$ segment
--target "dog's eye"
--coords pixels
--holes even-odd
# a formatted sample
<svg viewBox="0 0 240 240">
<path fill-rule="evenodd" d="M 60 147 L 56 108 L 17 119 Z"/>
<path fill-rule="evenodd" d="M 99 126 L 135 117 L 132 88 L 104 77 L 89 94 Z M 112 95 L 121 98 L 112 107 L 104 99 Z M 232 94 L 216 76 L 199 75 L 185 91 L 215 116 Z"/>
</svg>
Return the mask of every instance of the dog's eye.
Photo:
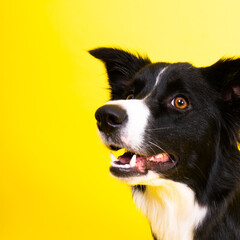
<svg viewBox="0 0 240 240">
<path fill-rule="evenodd" d="M 171 103 L 175 108 L 182 110 L 187 108 L 188 106 L 188 101 L 183 97 L 179 97 L 181 96 L 174 98 Z"/>
<path fill-rule="evenodd" d="M 127 100 L 134 99 L 134 95 L 133 94 L 129 94 L 126 99 Z"/>
</svg>

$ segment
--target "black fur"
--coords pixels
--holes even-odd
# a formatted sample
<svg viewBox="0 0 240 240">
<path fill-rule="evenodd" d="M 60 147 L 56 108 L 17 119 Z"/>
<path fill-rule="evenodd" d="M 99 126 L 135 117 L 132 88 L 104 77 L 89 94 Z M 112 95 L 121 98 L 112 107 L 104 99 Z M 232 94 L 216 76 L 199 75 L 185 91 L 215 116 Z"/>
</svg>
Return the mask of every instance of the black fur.
<svg viewBox="0 0 240 240">
<path fill-rule="evenodd" d="M 136 185 L 132 187 L 132 191 L 134 192 L 135 191 L 139 191 L 143 193 L 146 191 L 146 186 L 144 185 Z"/>
<path fill-rule="evenodd" d="M 135 99 L 143 99 L 153 87 L 157 75 L 162 68 L 168 67 L 158 87 L 152 92 L 152 96 L 148 99 L 147 104 L 151 112 L 151 121 L 148 129 L 154 129 L 146 132 L 144 137 L 146 144 L 143 153 L 151 155 L 160 150 L 148 144 L 150 140 L 155 142 L 168 152 L 172 153 L 179 158 L 177 167 L 164 174 L 166 178 L 187 184 L 196 194 L 196 199 L 200 205 L 208 206 L 208 213 L 202 224 L 195 231 L 194 239 L 240 239 L 240 154 L 238 149 L 240 122 L 240 59 L 222 59 L 208 67 L 197 68 L 188 63 L 151 63 L 149 59 L 134 55 L 121 50 L 108 48 L 102 48 L 89 51 L 92 55 L 104 62 L 108 73 L 112 100 L 125 99 L 129 94 L 133 94 Z M 182 110 L 176 110 L 170 104 L 170 100 L 178 95 L 186 97 L 189 102 L 189 108 Z M 132 191 L 145 191 L 147 186 L 135 186 Z"/>
<path fill-rule="evenodd" d="M 154 233 L 152 233 L 153 239 L 156 240 L 157 240 L 156 235 L 155 237 Z"/>
</svg>

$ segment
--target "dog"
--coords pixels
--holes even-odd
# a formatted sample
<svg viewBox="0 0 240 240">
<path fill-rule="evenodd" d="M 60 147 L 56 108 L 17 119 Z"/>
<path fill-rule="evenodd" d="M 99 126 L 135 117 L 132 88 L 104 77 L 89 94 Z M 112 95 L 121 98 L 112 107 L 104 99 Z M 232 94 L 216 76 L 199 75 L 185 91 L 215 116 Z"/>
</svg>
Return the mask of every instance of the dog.
<svg viewBox="0 0 240 240">
<path fill-rule="evenodd" d="M 98 109 L 95 114 L 98 130 L 102 139 L 106 146 L 113 150 L 125 149 L 125 154 L 115 157 L 111 152 L 111 174 L 123 182 L 131 185 L 133 198 L 137 206 L 148 219 L 151 227 L 153 238 L 157 240 L 187 240 L 191 239 L 210 240 L 240 239 L 240 154 L 238 146 L 240 123 L 240 58 L 222 58 L 213 65 L 205 67 L 196 67 L 186 62 L 171 63 L 165 62 L 152 63 L 148 57 L 135 54 L 116 48 L 99 48 L 88 51 L 90 54 L 104 63 L 107 72 L 111 95 L 111 100 Z"/>
</svg>

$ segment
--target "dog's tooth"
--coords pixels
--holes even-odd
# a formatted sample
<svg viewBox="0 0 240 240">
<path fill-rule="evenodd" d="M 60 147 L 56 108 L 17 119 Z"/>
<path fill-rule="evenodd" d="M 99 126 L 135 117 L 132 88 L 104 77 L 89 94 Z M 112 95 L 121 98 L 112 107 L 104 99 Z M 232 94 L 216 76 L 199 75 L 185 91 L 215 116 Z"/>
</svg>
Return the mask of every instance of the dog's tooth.
<svg viewBox="0 0 240 240">
<path fill-rule="evenodd" d="M 134 167 L 136 164 L 136 154 L 134 154 L 131 159 L 130 164 L 131 167 Z"/>
<path fill-rule="evenodd" d="M 159 154 L 154 157 L 158 158 L 163 158 L 163 154 Z"/>
<path fill-rule="evenodd" d="M 117 164 L 113 162 L 110 163 L 112 167 L 117 167 L 118 168 L 122 165 Z"/>
<path fill-rule="evenodd" d="M 130 168 L 132 167 L 128 164 L 123 164 L 125 165 L 118 165 L 119 168 Z"/>
<path fill-rule="evenodd" d="M 119 167 L 119 165 L 118 165 L 113 162 L 109 163 L 111 164 L 111 166 L 115 167 Z"/>
<path fill-rule="evenodd" d="M 132 167 L 128 164 L 123 164 L 125 165 L 119 164 L 114 163 L 116 162 L 111 162 L 111 166 L 113 167 L 122 168 L 128 169 L 126 168 L 130 168 Z"/>
<path fill-rule="evenodd" d="M 118 162 L 118 160 L 111 151 L 110 153 L 110 156 L 111 160 L 113 163 Z"/>
</svg>

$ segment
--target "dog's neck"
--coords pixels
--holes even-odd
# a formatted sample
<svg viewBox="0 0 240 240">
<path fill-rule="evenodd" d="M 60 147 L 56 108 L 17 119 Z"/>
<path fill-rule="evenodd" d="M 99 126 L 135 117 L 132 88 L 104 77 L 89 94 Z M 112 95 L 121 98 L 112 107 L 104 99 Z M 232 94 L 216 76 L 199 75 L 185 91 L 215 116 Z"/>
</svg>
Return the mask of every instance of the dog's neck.
<svg viewBox="0 0 240 240">
<path fill-rule="evenodd" d="M 148 186 L 142 191 L 136 188 L 133 192 L 133 197 L 137 206 L 148 219 L 150 222 L 153 233 L 158 240 L 162 239 L 167 240 L 188 240 L 193 239 L 194 230 L 202 221 L 206 215 L 207 211 L 207 207 L 201 206 L 196 202 L 194 193 L 187 185 L 169 180 L 161 179 L 159 186 Z"/>
</svg>

